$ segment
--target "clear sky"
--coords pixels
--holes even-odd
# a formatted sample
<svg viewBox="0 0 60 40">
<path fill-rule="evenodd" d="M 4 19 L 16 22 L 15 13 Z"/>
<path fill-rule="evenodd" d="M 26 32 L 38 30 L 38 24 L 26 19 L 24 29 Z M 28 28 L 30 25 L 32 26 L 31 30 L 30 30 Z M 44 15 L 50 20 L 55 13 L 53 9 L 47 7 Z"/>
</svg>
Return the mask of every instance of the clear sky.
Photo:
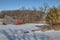
<svg viewBox="0 0 60 40">
<path fill-rule="evenodd" d="M 33 6 L 37 8 L 40 6 L 40 7 L 43 6 L 44 3 L 46 3 L 50 6 L 55 5 L 56 6 L 60 5 L 60 0 L 0 0 L 0 11 L 5 10 L 14 10 L 19 9 L 23 6 L 27 8 L 30 8 L 30 10 Z"/>
</svg>

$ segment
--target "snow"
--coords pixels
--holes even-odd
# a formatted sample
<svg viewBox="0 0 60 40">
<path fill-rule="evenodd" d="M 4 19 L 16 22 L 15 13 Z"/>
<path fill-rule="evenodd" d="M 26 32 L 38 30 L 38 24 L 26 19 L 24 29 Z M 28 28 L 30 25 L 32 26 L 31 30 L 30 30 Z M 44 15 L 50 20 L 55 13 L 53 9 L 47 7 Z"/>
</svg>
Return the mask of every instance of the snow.
<svg viewBox="0 0 60 40">
<path fill-rule="evenodd" d="M 31 31 L 32 29 L 39 29 L 39 27 L 36 27 L 34 25 L 36 25 L 36 24 L 32 24 L 32 25 L 31 24 L 23 24 L 23 25 L 0 25 L 0 40 L 60 40 L 60 31 L 49 30 L 44 32 L 40 30 L 40 31 L 35 31 L 35 32 L 33 32 Z M 30 31 L 29 33 L 23 33 L 27 31 Z M 38 24 L 37 24 L 38 25 Z"/>
<path fill-rule="evenodd" d="M 55 32 L 55 30 L 46 30 L 48 31 L 44 31 L 47 32 Z"/>
</svg>

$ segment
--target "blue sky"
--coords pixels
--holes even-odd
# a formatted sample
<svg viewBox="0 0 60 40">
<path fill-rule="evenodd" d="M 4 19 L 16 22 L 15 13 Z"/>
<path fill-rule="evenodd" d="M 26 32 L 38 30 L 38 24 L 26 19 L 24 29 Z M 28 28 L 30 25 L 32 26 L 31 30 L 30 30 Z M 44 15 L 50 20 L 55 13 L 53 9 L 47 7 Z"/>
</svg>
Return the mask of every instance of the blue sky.
<svg viewBox="0 0 60 40">
<path fill-rule="evenodd" d="M 56 6 L 60 5 L 60 0 L 0 0 L 0 11 L 5 10 L 13 10 L 20 9 L 23 5 L 26 9 L 27 8 L 33 9 L 31 8 L 34 7 L 38 8 L 39 6 L 42 7 L 43 7 L 43 4 L 46 3 L 51 7 L 51 6 L 55 5 Z"/>
</svg>

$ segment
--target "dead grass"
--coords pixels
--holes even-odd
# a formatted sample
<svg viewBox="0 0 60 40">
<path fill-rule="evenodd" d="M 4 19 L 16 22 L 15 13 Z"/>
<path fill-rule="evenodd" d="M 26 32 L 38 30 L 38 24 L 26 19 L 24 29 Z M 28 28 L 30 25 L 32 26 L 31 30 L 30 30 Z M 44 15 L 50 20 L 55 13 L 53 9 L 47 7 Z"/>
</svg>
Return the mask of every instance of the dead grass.
<svg viewBox="0 0 60 40">
<path fill-rule="evenodd" d="M 52 25 L 46 26 L 41 28 L 42 31 L 53 30 L 60 30 L 60 24 L 55 24 L 57 25 Z"/>
</svg>

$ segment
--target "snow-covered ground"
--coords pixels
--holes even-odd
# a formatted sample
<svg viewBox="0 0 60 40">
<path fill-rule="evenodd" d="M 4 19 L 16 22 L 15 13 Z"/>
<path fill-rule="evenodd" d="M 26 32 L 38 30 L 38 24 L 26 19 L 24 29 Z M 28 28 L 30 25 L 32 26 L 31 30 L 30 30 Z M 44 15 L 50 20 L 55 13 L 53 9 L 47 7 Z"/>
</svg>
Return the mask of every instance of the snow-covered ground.
<svg viewBox="0 0 60 40">
<path fill-rule="evenodd" d="M 46 32 L 38 31 L 33 32 L 30 30 L 34 29 L 38 29 L 42 27 L 36 27 L 37 26 L 34 26 L 39 24 L 23 24 L 24 25 L 0 25 L 0 40 L 60 40 L 60 31 L 55 31 L 53 30 L 45 31 Z M 23 33 L 27 31 L 31 31 L 28 33 Z M 44 26 L 40 24 L 38 25 L 41 26 L 39 25 Z"/>
</svg>

